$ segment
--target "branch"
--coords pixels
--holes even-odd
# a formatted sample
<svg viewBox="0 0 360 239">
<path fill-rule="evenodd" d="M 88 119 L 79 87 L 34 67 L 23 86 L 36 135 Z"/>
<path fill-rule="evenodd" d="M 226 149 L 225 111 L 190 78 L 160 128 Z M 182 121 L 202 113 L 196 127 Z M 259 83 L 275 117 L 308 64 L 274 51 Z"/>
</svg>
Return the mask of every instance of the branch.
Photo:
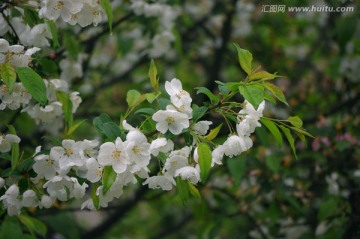
<svg viewBox="0 0 360 239">
<path fill-rule="evenodd" d="M 88 231 L 84 232 L 81 236 L 81 238 L 87 239 L 98 238 L 104 233 L 108 230 L 121 219 L 132 209 L 140 202 L 145 195 L 147 191 L 148 191 L 146 187 L 140 187 L 136 192 L 133 198 L 133 199 L 128 200 L 118 207 L 116 211 L 112 214 L 99 225 L 96 227 Z"/>
</svg>

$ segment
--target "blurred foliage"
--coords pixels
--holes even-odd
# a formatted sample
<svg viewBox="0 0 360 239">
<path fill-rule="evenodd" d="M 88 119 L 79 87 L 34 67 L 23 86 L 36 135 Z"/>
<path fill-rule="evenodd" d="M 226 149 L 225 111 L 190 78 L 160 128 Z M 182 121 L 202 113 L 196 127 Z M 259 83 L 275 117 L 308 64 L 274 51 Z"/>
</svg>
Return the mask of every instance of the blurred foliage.
<svg viewBox="0 0 360 239">
<path fill-rule="evenodd" d="M 73 209 L 76 204 L 66 207 L 58 205 L 50 210 L 28 212 L 48 226 L 47 238 L 264 238 L 345 238 L 360 238 L 360 137 L 360 62 L 360 20 L 359 1 L 325 1 L 329 6 L 354 6 L 354 11 L 347 13 L 328 12 L 274 13 L 260 11 L 265 5 L 310 6 L 321 1 L 239 1 L 233 0 L 215 1 L 209 11 L 197 18 L 187 14 L 186 6 L 201 8 L 207 1 L 193 1 L 168 1 L 168 3 L 182 7 L 183 11 L 177 19 L 174 34 L 176 38 L 170 54 L 155 59 L 160 82 L 176 77 L 182 80 L 184 86 L 193 96 L 195 102 L 203 102 L 205 95 L 196 95 L 195 87 L 206 86 L 215 93 L 219 91 L 213 81 L 237 81 L 245 76 L 236 62 L 234 42 L 253 52 L 255 63 L 269 72 L 278 72 L 282 77 L 274 79 L 276 83 L 285 93 L 292 112 L 284 105 L 276 104 L 276 109 L 269 104 L 266 115 L 285 119 L 290 115 L 297 115 L 304 119 L 304 125 L 315 138 L 296 145 L 299 157 L 295 161 L 290 148 L 286 143 L 280 149 L 265 127 L 257 128 L 254 138 L 255 147 L 238 157 L 224 160 L 224 166 L 211 169 L 208 182 L 200 186 L 201 199 L 191 197 L 185 207 L 176 190 L 165 193 L 161 191 L 130 187 L 120 199 L 100 212 L 83 212 Z M 114 119 L 119 119 L 127 107 L 126 92 L 131 89 L 151 89 L 147 74 L 150 59 L 137 50 L 135 60 L 127 60 L 140 40 L 126 37 L 127 33 L 142 25 L 145 34 L 152 35 L 158 20 L 130 15 L 125 8 L 120 6 L 114 9 L 114 22 L 129 14 L 125 21 L 114 28 L 110 37 L 108 31 L 91 41 L 75 36 L 69 28 L 59 32 L 59 40 L 76 57 L 81 48 L 94 60 L 98 59 L 96 64 L 89 64 L 90 59 L 83 61 L 83 67 L 87 82 L 92 85 L 93 91 L 82 93 L 84 100 L 76 115 L 75 121 L 94 118 L 104 111 Z M 30 153 L 44 133 L 38 131 L 31 120 L 22 113 L 14 122 L 15 126 L 22 129 L 21 134 Z M 29 230 L 15 218 L 8 219 L 2 211 L 0 234 L 4 235 L 4 229 L 19 233 L 24 226 L 24 233 Z M 52 66 L 43 70 L 45 76 L 59 75 L 58 58 L 43 57 L 33 64 Z M 91 120 L 87 120 L 78 128 L 76 136 L 80 139 L 94 137 L 97 131 L 91 126 Z M 136 115 L 130 118 L 137 125 L 145 119 Z M 85 82 L 80 78 L 75 80 L 74 89 L 78 88 Z M 13 114 L 0 119 L 1 123 L 11 121 Z M 250 28 L 249 33 L 240 34 L 244 28 Z M 104 55 L 111 59 L 102 65 Z M 242 3 L 238 10 L 234 9 L 238 1 Z M 54 54 L 61 56 L 61 49 Z M 212 120 L 221 122 L 220 117 Z M 116 67 L 124 69 L 119 73 Z M 229 132 L 220 132 L 225 136 Z"/>
</svg>

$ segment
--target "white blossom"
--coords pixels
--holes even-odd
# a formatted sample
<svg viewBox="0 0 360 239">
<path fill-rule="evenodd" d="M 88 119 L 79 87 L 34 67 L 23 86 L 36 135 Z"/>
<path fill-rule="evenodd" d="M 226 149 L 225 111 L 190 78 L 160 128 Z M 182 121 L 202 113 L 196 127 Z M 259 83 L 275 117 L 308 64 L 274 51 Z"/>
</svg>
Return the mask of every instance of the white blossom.
<svg viewBox="0 0 360 239">
<path fill-rule="evenodd" d="M 157 130 L 162 133 L 166 133 L 169 130 L 172 134 L 177 135 L 181 133 L 183 129 L 187 128 L 189 127 L 189 123 L 188 116 L 185 114 L 172 110 L 158 110 L 152 117 L 153 120 L 157 122 L 156 127 Z"/>
<path fill-rule="evenodd" d="M 21 212 L 22 205 L 20 200 L 19 199 L 19 189 L 17 185 L 14 184 L 8 188 L 3 196 L 0 197 L 0 201 L 2 201 L 4 208 L 7 209 L 8 215 L 11 216 L 20 214 Z"/>
<path fill-rule="evenodd" d="M 199 168 L 195 168 L 191 166 L 187 166 L 177 169 L 175 173 L 175 177 L 179 176 L 184 180 L 188 180 L 193 184 L 195 184 L 199 182 L 200 180 L 200 175 Z"/>
<path fill-rule="evenodd" d="M 179 79 L 173 78 L 170 83 L 169 81 L 165 82 L 165 88 L 167 92 L 170 96 L 171 102 L 175 107 L 181 107 L 184 105 L 190 105 L 192 101 L 192 100 L 188 92 L 182 89 L 182 85 Z"/>
<path fill-rule="evenodd" d="M 175 180 L 172 177 L 168 176 L 154 176 L 147 178 L 143 185 L 147 185 L 152 189 L 161 189 L 167 191 L 171 190 L 176 184 Z"/>
<path fill-rule="evenodd" d="M 5 153 L 10 151 L 11 149 L 11 144 L 14 143 L 18 143 L 22 140 L 16 135 L 10 134 L 4 135 L 0 134 L 0 152 Z"/>
<path fill-rule="evenodd" d="M 195 124 L 194 125 L 192 128 L 194 132 L 195 132 L 199 135 L 205 135 L 209 129 L 209 126 L 213 123 L 210 121 L 200 121 Z"/>
<path fill-rule="evenodd" d="M 235 135 L 232 135 L 225 141 L 223 145 L 224 153 L 227 156 L 231 157 L 240 155 L 243 152 L 247 150 L 252 147 L 252 141 L 249 137 L 245 136 L 243 137 Z"/>
<path fill-rule="evenodd" d="M 129 164 L 131 164 L 131 161 L 127 153 L 125 143 L 118 137 L 115 141 L 115 143 L 109 142 L 107 142 L 101 145 L 100 148 L 98 157 L 98 161 L 100 165 L 104 166 L 111 165 L 113 168 L 115 172 L 120 173 L 124 172 Z"/>
<path fill-rule="evenodd" d="M 51 148 L 50 155 L 53 159 L 59 162 L 59 165 L 60 169 L 65 171 L 69 169 L 70 167 L 75 166 L 83 166 L 86 162 L 81 158 L 79 153 L 81 149 L 81 142 L 76 142 L 73 140 L 63 140 L 62 143 L 62 147 L 58 146 Z"/>
<path fill-rule="evenodd" d="M 155 156 L 158 156 L 159 154 L 159 152 L 166 153 L 174 149 L 174 143 L 170 140 L 165 139 L 167 138 L 159 138 L 157 139 L 152 141 L 151 145 L 150 146 L 150 153 Z"/>
<path fill-rule="evenodd" d="M 44 178 L 48 180 L 49 180 L 54 177 L 59 169 L 58 161 L 56 161 L 48 155 L 42 154 L 40 155 L 38 155 L 34 158 L 35 162 L 32 167 L 35 172 L 37 173 L 39 178 Z"/>
<path fill-rule="evenodd" d="M 22 196 L 22 200 L 21 202 L 23 207 L 37 207 L 38 205 L 38 200 L 36 194 L 33 190 L 29 189 L 25 191 Z"/>
</svg>

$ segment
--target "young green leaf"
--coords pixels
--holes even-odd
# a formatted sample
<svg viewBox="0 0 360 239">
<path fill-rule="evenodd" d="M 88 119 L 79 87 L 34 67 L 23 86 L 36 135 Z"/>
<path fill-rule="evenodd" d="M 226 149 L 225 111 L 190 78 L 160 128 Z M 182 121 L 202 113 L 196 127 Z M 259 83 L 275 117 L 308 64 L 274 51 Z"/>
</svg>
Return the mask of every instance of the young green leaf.
<svg viewBox="0 0 360 239">
<path fill-rule="evenodd" d="M 57 28 L 54 22 L 49 20 L 46 20 L 46 24 L 49 30 L 52 37 L 53 42 L 53 46 L 56 48 L 60 47 L 59 41 L 58 39 Z"/>
<path fill-rule="evenodd" d="M 16 167 L 18 163 L 20 154 L 19 149 L 19 144 L 17 143 L 12 143 L 11 146 L 11 167 L 13 171 Z M 9 130 L 10 134 L 17 135 L 15 128 L 11 125 L 8 125 Z"/>
<path fill-rule="evenodd" d="M 302 120 L 297 116 L 292 116 L 288 118 L 287 121 L 291 123 L 291 124 L 297 128 L 301 128 L 303 124 Z"/>
<path fill-rule="evenodd" d="M 22 224 L 26 227 L 33 236 L 40 235 L 41 237 L 45 237 L 46 235 L 47 229 L 45 224 L 39 220 L 33 217 L 28 216 L 24 215 L 18 215 L 17 217 Z"/>
<path fill-rule="evenodd" d="M 108 138 L 112 140 L 114 140 L 118 137 L 119 137 L 121 133 L 118 125 L 113 122 L 109 115 L 105 114 L 107 113 L 103 113 L 99 116 L 94 118 L 93 123 L 93 124 L 97 130 Z"/>
<path fill-rule="evenodd" d="M 193 121 L 196 122 L 207 112 L 208 108 L 208 107 L 205 106 L 197 107 L 198 106 L 194 107 L 193 112 Z"/>
<path fill-rule="evenodd" d="M 111 187 L 113 183 L 114 183 L 117 176 L 116 172 L 113 170 L 112 166 L 105 166 L 103 172 L 103 176 L 102 180 L 103 186 L 103 194 L 105 195 Z"/>
<path fill-rule="evenodd" d="M 220 131 L 223 124 L 222 123 L 215 128 L 210 131 L 209 134 L 204 137 L 205 139 L 210 141 L 214 139 L 218 134 Z"/>
<path fill-rule="evenodd" d="M 256 84 L 252 84 L 248 85 L 240 85 L 239 87 L 239 91 L 242 96 L 251 104 L 252 104 L 255 109 L 257 109 L 260 104 L 264 99 L 264 87 L 260 85 Z"/>
<path fill-rule="evenodd" d="M 35 72 L 30 68 L 28 67 L 20 67 L 16 68 L 16 71 L 20 80 L 23 84 L 26 89 L 27 89 L 34 99 L 40 103 L 42 105 L 46 105 L 47 101 L 46 88 L 45 84 L 42 78 Z"/>
<path fill-rule="evenodd" d="M 192 184 L 188 181 L 187 181 L 190 193 L 192 195 L 196 198 L 197 198 L 201 199 L 201 195 L 199 191 L 196 187 L 196 186 Z"/>
<path fill-rule="evenodd" d="M 258 79 L 265 80 L 271 80 L 278 76 L 276 74 L 272 74 L 266 71 L 260 71 L 258 72 L 253 73 L 249 76 L 249 80 L 260 80 Z"/>
<path fill-rule="evenodd" d="M 10 94 L 12 93 L 14 85 L 16 81 L 16 73 L 15 69 L 12 65 L 8 63 L 3 63 L 5 64 L 0 64 L 0 74 L 1 78 L 5 84 L 8 88 Z"/>
<path fill-rule="evenodd" d="M 65 123 L 67 127 L 67 131 L 68 130 L 72 127 L 73 123 L 73 115 L 72 111 L 73 107 L 72 102 L 68 95 L 65 92 L 59 91 L 56 93 L 58 99 L 61 103 L 64 114 Z"/>
<path fill-rule="evenodd" d="M 103 9 L 104 9 L 108 19 L 108 21 L 110 32 L 112 32 L 112 28 L 113 16 L 112 8 L 110 3 L 109 0 L 100 0 L 100 4 Z"/>
<path fill-rule="evenodd" d="M 157 93 L 153 92 L 154 93 L 147 93 L 145 94 L 146 96 L 147 101 L 151 104 L 151 103 L 161 95 L 161 92 Z"/>
<path fill-rule="evenodd" d="M 68 130 L 68 136 L 72 135 L 78 128 L 80 126 L 87 120 L 85 119 L 83 120 L 82 120 L 78 122 L 71 126 Z"/>
<path fill-rule="evenodd" d="M 188 182 L 183 180 L 179 177 L 178 178 L 177 176 L 176 181 L 177 190 L 179 194 L 184 206 L 186 206 L 189 199 L 190 192 L 189 190 L 189 186 Z"/>
<path fill-rule="evenodd" d="M 156 93 L 158 90 L 158 84 L 157 73 L 157 69 L 153 59 L 152 58 L 150 65 L 149 71 L 148 73 L 150 80 L 150 82 Z"/>
<path fill-rule="evenodd" d="M 212 104 L 217 104 L 219 101 L 220 100 L 218 96 L 214 95 L 210 90 L 204 87 L 198 87 L 194 88 L 197 89 L 196 95 L 197 94 L 201 93 L 207 95 L 210 100 Z"/>
<path fill-rule="evenodd" d="M 296 150 L 295 148 L 293 135 L 292 137 L 290 130 L 287 128 L 281 125 L 279 125 L 279 126 L 285 135 L 287 139 L 295 157 L 296 159 L 297 157 Z"/>
<path fill-rule="evenodd" d="M 266 89 L 270 91 L 277 99 L 287 105 L 288 105 L 288 104 L 285 97 L 283 93 L 276 85 L 266 82 L 264 85 Z"/>
<path fill-rule="evenodd" d="M 198 150 L 199 160 L 198 158 L 200 169 L 200 177 L 202 182 L 205 182 L 208 174 L 210 170 L 212 160 L 212 156 L 210 148 L 206 143 L 199 143 L 198 145 L 197 152 Z"/>
<path fill-rule="evenodd" d="M 96 192 L 97 192 L 97 188 L 99 187 L 99 182 L 95 184 L 92 187 L 91 194 L 91 198 L 92 198 L 95 209 L 97 209 L 97 211 L 100 207 L 100 201 L 99 197 Z"/>
<path fill-rule="evenodd" d="M 261 118 L 260 121 L 261 123 L 265 125 L 265 127 L 269 130 L 276 140 L 278 144 L 279 147 L 281 147 L 283 143 L 282 135 L 281 134 L 278 128 L 275 123 L 270 120 L 269 120 L 265 118 Z"/>
<path fill-rule="evenodd" d="M 244 49 L 240 48 L 238 44 L 234 44 L 238 53 L 238 58 L 241 68 L 249 75 L 251 74 L 252 70 L 252 62 L 253 58 L 251 53 L 248 51 Z"/>
<path fill-rule="evenodd" d="M 132 107 L 136 105 L 136 103 L 140 97 L 141 95 L 141 93 L 136 90 L 129 90 L 127 93 L 126 101 L 127 101 L 129 107 Z"/>
</svg>

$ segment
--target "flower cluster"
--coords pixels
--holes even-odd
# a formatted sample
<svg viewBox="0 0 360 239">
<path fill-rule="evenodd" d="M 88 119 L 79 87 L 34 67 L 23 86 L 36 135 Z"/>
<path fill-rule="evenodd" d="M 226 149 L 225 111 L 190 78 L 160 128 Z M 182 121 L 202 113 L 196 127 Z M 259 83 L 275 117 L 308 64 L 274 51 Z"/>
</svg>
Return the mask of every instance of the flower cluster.
<svg viewBox="0 0 360 239">
<path fill-rule="evenodd" d="M 70 0 L 42 0 L 41 3 L 42 5 L 39 14 L 42 17 L 44 17 L 50 20 L 57 20 L 61 16 L 62 20 L 72 25 L 78 24 L 83 27 L 87 26 L 91 24 L 97 25 L 98 23 L 102 21 L 102 10 L 97 0 L 78 0 L 74 1 Z"/>
<path fill-rule="evenodd" d="M 50 207 L 55 200 L 66 201 L 74 198 L 83 200 L 82 208 L 96 209 L 92 198 L 84 199 L 90 182 L 99 199 L 98 207 L 106 207 L 113 199 L 121 197 L 124 186 L 137 183 L 137 177 L 145 179 L 143 184 L 153 189 L 171 190 L 176 184 L 176 177 L 196 185 L 201 180 L 197 139 L 191 144 L 175 149 L 175 143 L 176 137 L 186 130 L 190 130 L 193 135 L 205 136 L 212 122 L 206 121 L 192 122 L 191 96 L 182 87 L 180 80 L 174 79 L 165 83 L 165 88 L 170 97 L 170 102 L 164 110 L 160 109 L 153 114 L 152 118 L 156 123 L 156 128 L 159 134 L 157 138 L 152 139 L 148 137 L 138 129 L 130 125 L 124 120 L 122 125 L 127 134 L 122 137 L 118 137 L 113 141 L 100 144 L 98 140 L 90 140 L 76 141 L 69 139 L 62 140 L 62 146 L 53 146 L 47 155 L 38 149 L 34 157 L 35 162 L 32 167 L 37 176 L 31 180 L 35 188 L 42 184 L 44 191 L 41 195 L 29 189 L 20 195 L 18 186 L 14 184 L 7 189 L 5 195 L 0 198 L 9 215 L 19 214 L 22 207 Z M 259 124 L 258 121 L 262 115 L 265 104 L 261 104 L 257 110 L 249 103 L 245 101 L 245 108 L 240 111 L 238 116 L 241 120 L 237 126 L 237 135 L 232 135 L 221 145 L 216 147 L 212 152 L 212 161 L 211 165 L 220 164 L 224 155 L 231 157 L 238 155 L 252 146 L 252 142 L 249 136 Z M 109 189 L 104 190 L 105 185 L 103 180 L 104 172 L 106 167 L 111 169 L 116 174 L 116 178 Z M 157 158 L 161 166 L 160 173 L 155 176 L 149 176 L 150 172 L 149 165 L 152 158 Z M 65 82 L 58 80 L 48 81 L 48 88 L 55 90 L 65 90 Z M 2 141 L 1 146 L 6 140 L 15 139 L 13 135 L 6 135 Z M 42 120 L 52 122 L 51 116 L 44 114 Z M 49 91 L 49 99 L 53 98 L 54 92 Z M 57 104 L 52 103 L 54 111 Z M 36 117 L 42 117 L 39 113 Z M 9 146 L 5 150 L 10 151 Z"/>
</svg>

